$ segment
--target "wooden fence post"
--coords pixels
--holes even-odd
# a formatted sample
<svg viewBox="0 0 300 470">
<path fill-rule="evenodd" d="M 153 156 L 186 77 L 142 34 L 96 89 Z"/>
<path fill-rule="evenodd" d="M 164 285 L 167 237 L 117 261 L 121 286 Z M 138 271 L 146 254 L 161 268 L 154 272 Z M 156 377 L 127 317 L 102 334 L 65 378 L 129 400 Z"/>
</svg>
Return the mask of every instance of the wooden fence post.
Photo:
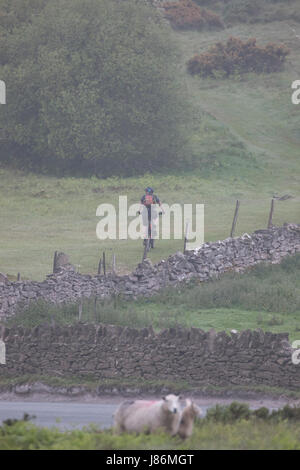
<svg viewBox="0 0 300 470">
<path fill-rule="evenodd" d="M 97 321 L 97 298 L 95 295 L 94 302 L 94 314 L 95 324 Z"/>
<path fill-rule="evenodd" d="M 116 274 L 116 258 L 115 253 L 113 253 L 112 258 L 112 270 L 113 274 Z"/>
<path fill-rule="evenodd" d="M 81 296 L 79 303 L 78 317 L 78 321 L 80 322 L 82 318 L 83 304 L 83 300 Z"/>
<path fill-rule="evenodd" d="M 17 281 L 20 281 L 21 280 L 21 276 L 19 272 L 17 275 Z"/>
<path fill-rule="evenodd" d="M 184 244 L 183 252 L 185 255 L 186 251 L 186 246 L 188 238 L 188 232 L 189 222 L 186 223 L 185 231 Z"/>
<path fill-rule="evenodd" d="M 230 237 L 233 238 L 237 221 L 238 214 L 240 203 L 240 201 L 238 200 L 236 201 L 236 205 L 233 221 L 231 231 Z"/>
<path fill-rule="evenodd" d="M 146 244 L 145 242 L 144 248 L 142 262 L 147 258 L 148 247 L 150 242 L 150 240 L 148 239 L 146 239 Z"/>
<path fill-rule="evenodd" d="M 113 297 L 113 305 L 115 311 L 117 308 L 117 294 L 114 290 Z"/>
<path fill-rule="evenodd" d="M 98 266 L 98 275 L 101 275 L 102 262 L 102 258 L 100 258 Z"/>
<path fill-rule="evenodd" d="M 272 221 L 274 209 L 274 198 L 272 198 L 271 203 L 270 214 L 269 212 L 268 227 L 267 226 L 268 229 L 272 228 Z"/>
<path fill-rule="evenodd" d="M 56 250 L 54 254 L 53 267 L 53 272 L 54 274 L 56 270 L 57 258 L 57 252 Z"/>
<path fill-rule="evenodd" d="M 105 252 L 103 252 L 103 273 L 105 277 L 106 275 L 106 263 Z"/>
</svg>

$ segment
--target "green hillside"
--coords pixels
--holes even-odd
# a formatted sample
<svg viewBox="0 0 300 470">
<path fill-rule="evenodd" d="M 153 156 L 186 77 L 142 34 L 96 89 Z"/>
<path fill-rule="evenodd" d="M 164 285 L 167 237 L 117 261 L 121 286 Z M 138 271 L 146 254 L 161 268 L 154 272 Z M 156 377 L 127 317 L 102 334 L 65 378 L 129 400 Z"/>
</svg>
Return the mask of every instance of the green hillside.
<svg viewBox="0 0 300 470">
<path fill-rule="evenodd" d="M 164 23 L 178 52 L 175 64 L 182 89 L 186 90 L 190 114 L 188 141 L 186 147 L 187 161 L 196 161 L 195 169 L 175 170 L 170 162 L 168 174 L 157 166 L 151 174 L 127 178 L 117 176 L 105 179 L 94 177 L 56 177 L 13 168 L 7 164 L 0 169 L 0 196 L 1 200 L 0 219 L 0 271 L 13 276 L 20 272 L 24 278 L 42 279 L 52 268 L 54 250 L 65 251 L 81 272 L 96 272 L 100 255 L 105 249 L 110 263 L 112 250 L 116 253 L 117 269 L 120 273 L 129 272 L 142 258 L 142 241 L 99 241 L 96 237 L 96 207 L 103 202 L 117 204 L 119 195 L 128 195 L 128 204 L 138 202 L 146 186 L 151 185 L 164 203 L 205 203 L 205 241 L 212 241 L 229 237 L 236 198 L 241 200 L 241 204 L 236 235 L 266 227 L 271 198 L 288 194 L 291 198 L 275 203 L 274 224 L 279 225 L 287 221 L 299 223 L 300 215 L 300 105 L 291 104 L 292 82 L 300 77 L 300 23 L 286 15 L 285 2 L 273 2 L 271 6 L 285 12 L 276 16 L 277 21 L 257 22 L 226 21 L 224 30 L 174 30 Z M 283 71 L 269 74 L 250 73 L 222 79 L 206 79 L 188 75 L 185 64 L 194 55 L 204 52 L 217 41 L 226 41 L 231 35 L 245 40 L 255 36 L 259 45 L 274 42 L 288 46 L 290 51 Z M 150 257 L 155 262 L 182 248 L 183 242 L 179 240 L 158 241 Z M 212 2 L 216 12 L 220 12 L 222 2 Z M 288 2 L 290 7 L 297 8 L 297 2 Z"/>
</svg>

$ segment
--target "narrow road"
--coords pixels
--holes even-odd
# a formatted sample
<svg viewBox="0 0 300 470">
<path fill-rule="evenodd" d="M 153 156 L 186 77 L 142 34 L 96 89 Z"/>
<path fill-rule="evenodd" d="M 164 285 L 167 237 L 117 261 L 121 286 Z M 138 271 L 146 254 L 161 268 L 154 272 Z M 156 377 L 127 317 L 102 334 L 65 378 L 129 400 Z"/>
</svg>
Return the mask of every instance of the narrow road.
<svg viewBox="0 0 300 470">
<path fill-rule="evenodd" d="M 4 420 L 11 418 L 19 419 L 23 417 L 24 413 L 35 416 L 32 422 L 41 427 L 57 427 L 61 429 L 80 429 L 94 422 L 98 427 L 105 428 L 112 426 L 112 416 L 117 406 L 116 404 L 100 404 L 72 403 L 64 402 L 60 403 L 52 402 L 10 402 L 4 401 L 0 403 L 0 423 Z"/>
<path fill-rule="evenodd" d="M 41 427 L 56 427 L 62 430 L 73 429 L 80 429 L 92 423 L 102 429 L 111 427 L 113 422 L 112 416 L 118 405 L 122 400 L 118 401 L 114 400 L 106 400 L 105 403 L 86 403 L 39 401 L 0 401 L 0 423 L 7 419 L 18 419 L 22 418 L 24 413 L 37 417 L 32 422 Z M 265 406 L 271 409 L 281 408 L 288 401 L 274 400 L 238 400 L 249 404 L 250 408 L 254 409 L 263 406 Z M 205 398 L 203 399 L 195 399 L 195 401 L 201 408 L 205 416 L 207 409 L 218 403 L 223 404 L 228 404 L 236 400 L 232 399 L 220 399 L 216 398 L 212 399 Z"/>
</svg>

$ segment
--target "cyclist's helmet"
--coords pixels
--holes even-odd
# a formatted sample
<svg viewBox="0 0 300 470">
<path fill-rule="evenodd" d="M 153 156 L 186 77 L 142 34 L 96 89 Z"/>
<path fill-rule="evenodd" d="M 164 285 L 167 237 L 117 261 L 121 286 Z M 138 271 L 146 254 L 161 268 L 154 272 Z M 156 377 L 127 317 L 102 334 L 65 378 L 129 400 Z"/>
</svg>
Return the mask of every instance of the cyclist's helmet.
<svg viewBox="0 0 300 470">
<path fill-rule="evenodd" d="M 153 194 L 154 190 L 150 187 L 146 187 L 148 188 L 145 188 L 145 192 L 149 194 Z"/>
</svg>

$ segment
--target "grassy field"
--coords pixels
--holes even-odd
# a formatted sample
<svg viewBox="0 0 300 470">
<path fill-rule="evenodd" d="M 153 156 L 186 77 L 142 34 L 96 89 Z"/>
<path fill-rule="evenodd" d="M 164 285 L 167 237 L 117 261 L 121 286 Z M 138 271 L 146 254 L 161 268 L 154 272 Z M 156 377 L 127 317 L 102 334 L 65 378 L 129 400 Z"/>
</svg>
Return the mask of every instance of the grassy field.
<svg viewBox="0 0 300 470">
<path fill-rule="evenodd" d="M 299 424 L 293 424 L 281 423 L 276 425 L 263 423 L 254 426 L 242 421 L 236 424 L 230 424 L 210 423 L 205 426 L 197 428 L 193 436 L 184 442 L 180 441 L 179 438 L 171 438 L 164 434 L 132 436 L 127 435 L 115 436 L 110 432 L 102 432 L 95 430 L 77 430 L 62 433 L 58 430 L 51 430 L 43 428 L 39 428 L 29 424 L 18 424 L 4 430 L 5 434 L 0 436 L 0 450 L 32 450 L 36 449 L 43 450 L 113 450 L 176 450 L 219 450 L 223 449 L 242 450 L 300 450 L 300 443 Z"/>
<path fill-rule="evenodd" d="M 255 449 L 300 450 L 299 409 L 287 407 L 270 415 L 264 408 L 252 413 L 246 405 L 233 402 L 230 406 L 217 406 L 209 410 L 207 416 L 198 421 L 191 437 L 184 441 L 177 437 L 171 437 L 166 434 L 159 432 L 149 435 L 142 434 L 138 435 L 123 434 L 119 436 L 113 434 L 111 430 L 100 431 L 94 424 L 82 430 L 62 431 L 55 429 L 40 428 L 31 423 L 24 421 L 10 422 L 3 424 L 0 428 L 0 450 L 67 449 L 112 450 L 139 449 L 144 450 L 161 449 L 165 450 L 176 449 L 180 450 L 217 449 L 232 449 L 236 450 Z"/>
<path fill-rule="evenodd" d="M 0 248 L 1 272 L 15 276 L 19 271 L 23 278 L 42 280 L 52 270 L 53 256 L 55 249 L 69 254 L 71 262 L 83 273 L 96 273 L 100 255 L 106 249 L 109 264 L 112 251 L 116 252 L 117 272 L 122 273 L 132 270 L 142 258 L 142 241 L 114 240 L 99 241 L 96 236 L 96 226 L 99 220 L 96 216 L 96 210 L 99 204 L 104 203 L 118 204 L 119 194 L 128 196 L 129 205 L 138 201 L 146 185 L 153 185 L 157 193 L 164 202 L 205 203 L 205 241 L 212 241 L 227 238 L 230 233 L 236 198 L 241 200 L 240 213 L 236 231 L 236 235 L 266 227 L 271 197 L 275 194 L 292 194 L 295 198 L 275 204 L 274 224 L 280 225 L 288 221 L 299 222 L 299 187 L 282 184 L 272 184 L 271 178 L 267 183 L 259 174 L 254 182 L 239 180 L 229 176 L 225 179 L 203 179 L 200 174 L 176 176 L 152 176 L 127 180 L 99 181 L 95 179 L 61 179 L 29 175 L 18 175 L 2 169 L 0 179 L 1 208 Z M 149 255 L 154 263 L 161 259 L 183 248 L 183 240 L 161 240 L 156 245 L 156 249 Z"/>
<path fill-rule="evenodd" d="M 170 380 L 137 378 L 128 377 L 127 379 L 113 378 L 98 379 L 93 375 L 75 376 L 71 375 L 65 376 L 38 374 L 26 374 L 16 377 L 0 377 L 0 393 L 6 394 L 11 392 L 14 393 L 18 386 L 28 386 L 30 390 L 34 389 L 37 394 L 36 384 L 46 386 L 51 394 L 67 398 L 76 396 L 75 390 L 79 391 L 77 396 L 88 395 L 96 396 L 117 394 L 122 396 L 124 392 L 128 397 L 128 390 L 133 397 L 138 394 L 151 395 L 158 395 L 172 393 L 179 395 L 195 393 L 199 395 L 202 393 L 206 396 L 217 397 L 235 396 L 244 399 L 256 397 L 258 399 L 267 397 L 273 399 L 281 398 L 290 399 L 294 401 L 300 399 L 300 391 L 292 390 L 281 387 L 275 387 L 264 385 L 237 385 L 219 386 L 208 384 L 201 386 L 190 383 L 187 381 L 178 379 L 175 381 Z"/>
<path fill-rule="evenodd" d="M 128 272 L 141 260 L 142 252 L 141 242 L 128 240 L 101 241 L 96 238 L 96 208 L 102 203 L 118 204 L 118 195 L 127 195 L 129 204 L 138 202 L 146 186 L 153 186 L 162 201 L 168 203 L 205 203 L 205 241 L 212 241 L 229 237 L 236 198 L 241 199 L 241 208 L 236 231 L 236 235 L 266 227 L 271 197 L 289 194 L 292 198 L 275 204 L 274 224 L 280 225 L 285 222 L 300 222 L 300 170 L 299 147 L 300 106 L 293 105 L 291 101 L 291 83 L 299 77 L 300 42 L 291 28 L 300 28 L 288 20 L 275 23 L 261 24 L 239 24 L 219 32 L 171 32 L 181 52 L 181 64 L 182 84 L 187 87 L 194 114 L 188 150 L 199 162 L 199 168 L 192 172 L 173 173 L 170 167 L 170 174 L 153 174 L 129 179 L 111 178 L 104 180 L 93 178 L 52 177 L 25 173 L 5 168 L 0 169 L 0 271 L 15 276 L 19 271 L 24 278 L 42 279 L 51 271 L 54 250 L 65 251 L 81 272 L 96 273 L 100 253 L 105 249 L 110 264 L 112 250 L 116 253 L 118 273 Z M 282 42 L 290 47 L 291 53 L 284 71 L 276 74 L 260 75 L 249 74 L 229 80 L 211 80 L 192 77 L 186 73 L 186 62 L 195 53 L 204 51 L 217 40 L 224 40 L 232 34 L 243 39 L 256 36 L 259 45 L 271 41 Z M 182 248 L 182 240 L 158 241 L 155 251 L 151 252 L 151 259 L 155 262 Z"/>
</svg>

